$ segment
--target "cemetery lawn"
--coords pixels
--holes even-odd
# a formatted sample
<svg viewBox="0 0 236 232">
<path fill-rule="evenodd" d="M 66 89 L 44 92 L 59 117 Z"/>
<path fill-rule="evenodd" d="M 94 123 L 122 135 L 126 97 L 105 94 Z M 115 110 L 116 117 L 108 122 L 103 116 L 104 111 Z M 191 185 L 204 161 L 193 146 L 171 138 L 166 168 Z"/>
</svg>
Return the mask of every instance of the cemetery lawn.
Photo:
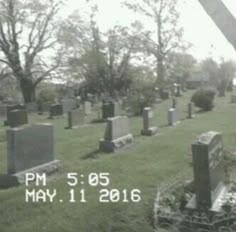
<svg viewBox="0 0 236 232">
<path fill-rule="evenodd" d="M 35 187 L 34 183 L 29 188 L 57 190 L 57 196 L 53 203 L 25 203 L 25 186 L 16 187 L 0 191 L 0 232 L 121 232 L 153 232 L 153 205 L 158 186 L 167 183 L 178 175 L 183 173 L 192 176 L 191 165 L 191 144 L 200 133 L 212 130 L 222 132 L 225 149 L 231 151 L 235 150 L 236 144 L 236 129 L 235 125 L 236 104 L 229 104 L 229 96 L 216 99 L 216 106 L 213 111 L 205 113 L 197 113 L 195 119 L 186 119 L 188 102 L 192 93 L 190 90 L 183 97 L 178 98 L 177 113 L 181 123 L 174 127 L 167 127 L 167 111 L 171 103 L 171 99 L 155 106 L 155 113 L 154 122 L 160 129 L 160 135 L 153 137 L 144 137 L 139 134 L 142 127 L 142 117 L 130 117 L 130 130 L 134 137 L 134 143 L 130 148 L 111 154 L 98 152 L 98 140 L 104 136 L 105 123 L 93 123 L 75 130 L 64 130 L 66 117 L 53 120 L 55 139 L 55 158 L 62 160 L 63 166 L 55 177 L 48 181 L 46 187 Z M 99 203 L 99 192 L 101 188 L 124 190 L 140 189 L 142 200 L 137 203 L 122 203 Z M 110 185 L 106 187 L 93 187 L 88 185 L 87 176 L 92 173 L 110 172 Z M 6 149 L 5 128 L 0 126 L 0 166 L 1 173 L 6 173 Z M 66 176 L 68 172 L 76 172 L 85 176 L 79 179 L 79 184 L 75 187 L 69 187 Z M 30 122 L 47 122 L 46 116 L 30 115 Z M 80 189 L 85 189 L 87 203 L 80 203 Z M 69 191 L 74 188 L 76 203 L 69 203 Z M 59 199 L 63 199 L 65 201 L 59 204 Z M 0 121 L 0 125 L 4 122 Z"/>
</svg>

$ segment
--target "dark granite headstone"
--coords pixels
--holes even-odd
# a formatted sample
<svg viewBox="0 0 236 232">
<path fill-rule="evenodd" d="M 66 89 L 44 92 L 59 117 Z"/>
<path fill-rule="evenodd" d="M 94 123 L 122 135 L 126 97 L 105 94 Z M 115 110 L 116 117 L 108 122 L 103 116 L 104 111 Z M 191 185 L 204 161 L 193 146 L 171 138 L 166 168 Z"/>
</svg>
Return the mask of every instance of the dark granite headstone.
<svg viewBox="0 0 236 232">
<path fill-rule="evenodd" d="M 102 106 L 102 118 L 105 119 L 112 117 L 119 116 L 120 112 L 120 108 L 118 103 L 116 102 L 110 101 L 108 102 L 104 102 Z"/>
<path fill-rule="evenodd" d="M 217 132 L 211 131 L 200 135 L 198 139 L 192 145 L 192 149 L 193 169 L 194 173 L 195 197 L 195 204 L 197 209 L 201 210 L 208 209 L 212 208 L 215 201 L 222 190 L 224 185 L 225 176 L 223 158 L 223 146 L 222 135 Z"/>
<path fill-rule="evenodd" d="M 26 124 L 28 124 L 28 117 L 27 113 L 25 109 L 20 109 L 22 110 L 13 110 L 9 112 L 8 117 L 8 125 L 11 127 L 16 127 Z"/>
<path fill-rule="evenodd" d="M 25 106 L 20 104 L 16 104 L 14 105 L 7 105 L 7 110 L 6 114 L 7 118 L 5 122 L 3 123 L 6 125 L 8 125 L 8 123 L 10 111 L 15 110 L 26 110 Z"/>
<path fill-rule="evenodd" d="M 49 117 L 50 118 L 52 119 L 53 117 L 58 116 L 62 116 L 63 114 L 63 108 L 61 104 L 54 104 L 50 106 Z"/>
</svg>

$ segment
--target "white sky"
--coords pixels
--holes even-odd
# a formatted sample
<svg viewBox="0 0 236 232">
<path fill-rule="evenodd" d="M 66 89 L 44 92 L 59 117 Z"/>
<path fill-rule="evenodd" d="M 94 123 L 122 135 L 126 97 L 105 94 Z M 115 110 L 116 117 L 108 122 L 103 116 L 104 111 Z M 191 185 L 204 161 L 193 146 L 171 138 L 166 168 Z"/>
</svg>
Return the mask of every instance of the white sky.
<svg viewBox="0 0 236 232">
<path fill-rule="evenodd" d="M 184 39 L 192 43 L 193 47 L 188 51 L 192 54 L 198 59 L 203 59 L 210 56 L 217 60 L 218 60 L 222 57 L 225 59 L 232 59 L 236 61 L 236 52 L 231 45 L 225 38 L 210 18 L 205 12 L 198 1 L 199 0 L 180 0 L 180 8 L 181 19 L 180 23 L 184 29 Z M 131 22 L 140 17 L 140 15 L 136 14 L 124 7 L 121 7 L 120 2 L 121 4 L 122 0 L 92 0 L 93 2 L 97 2 L 99 7 L 98 22 L 99 25 L 102 30 L 105 30 L 115 24 L 127 25 Z M 71 11 L 77 9 L 81 10 L 86 8 L 87 4 L 85 0 L 68 0 L 67 6 L 63 7 L 63 14 L 66 14 Z M 236 0 L 223 0 L 223 1 L 233 14 L 236 16 Z M 143 23 L 143 17 L 142 20 Z"/>
</svg>

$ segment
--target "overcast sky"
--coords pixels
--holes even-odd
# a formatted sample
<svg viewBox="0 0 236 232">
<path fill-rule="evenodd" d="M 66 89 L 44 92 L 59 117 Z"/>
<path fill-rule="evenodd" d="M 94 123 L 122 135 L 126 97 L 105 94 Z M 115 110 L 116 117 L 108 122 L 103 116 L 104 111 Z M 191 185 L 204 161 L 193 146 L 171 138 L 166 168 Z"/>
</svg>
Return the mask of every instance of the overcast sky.
<svg viewBox="0 0 236 232">
<path fill-rule="evenodd" d="M 222 56 L 226 59 L 232 59 L 236 61 L 236 53 L 232 46 L 227 41 L 213 22 L 205 12 L 197 0 L 180 0 L 180 5 L 179 7 L 181 16 L 181 20 L 180 22 L 184 29 L 184 39 L 192 43 L 193 45 L 189 52 L 193 54 L 197 59 L 203 59 L 210 56 L 217 60 L 219 60 Z M 99 9 L 98 19 L 98 23 L 101 29 L 105 30 L 115 24 L 127 25 L 134 20 L 138 18 L 138 14 L 135 14 L 131 11 L 120 5 L 123 0 L 93 0 L 93 2 L 97 2 Z M 63 13 L 66 14 L 74 9 L 84 9 L 87 4 L 85 0 L 67 0 L 67 5 L 63 9 Z M 236 0 L 223 0 L 227 7 L 234 15 L 236 18 Z"/>
</svg>

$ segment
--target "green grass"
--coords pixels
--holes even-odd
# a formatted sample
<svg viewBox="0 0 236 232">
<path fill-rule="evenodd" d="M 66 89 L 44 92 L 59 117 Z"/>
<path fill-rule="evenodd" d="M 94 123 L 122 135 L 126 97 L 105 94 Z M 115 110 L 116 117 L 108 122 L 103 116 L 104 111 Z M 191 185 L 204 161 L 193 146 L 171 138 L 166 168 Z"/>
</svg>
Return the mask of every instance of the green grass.
<svg viewBox="0 0 236 232">
<path fill-rule="evenodd" d="M 167 127 L 167 109 L 172 105 L 170 100 L 156 105 L 154 122 L 160 129 L 160 135 L 153 137 L 144 137 L 139 134 L 142 127 L 142 119 L 138 117 L 130 118 L 130 129 L 134 137 L 134 144 L 130 148 L 111 154 L 106 154 L 98 151 L 98 140 L 104 136 L 105 123 L 95 123 L 73 130 L 64 130 L 66 118 L 56 119 L 50 122 L 54 123 L 55 141 L 55 158 L 63 161 L 63 166 L 55 179 L 49 181 L 46 188 L 57 189 L 58 196 L 54 203 L 25 203 L 25 187 L 23 186 L 0 191 L 0 232 L 117 232 L 152 232 L 152 214 L 154 198 L 159 185 L 169 181 L 182 172 L 190 173 L 191 179 L 191 144 L 200 133 L 210 130 L 218 131 L 223 133 L 225 148 L 229 150 L 234 150 L 236 145 L 235 115 L 236 109 L 236 104 L 229 104 L 229 96 L 216 99 L 216 108 L 210 112 L 197 114 L 196 119 L 185 119 L 187 115 L 187 104 L 192 92 L 187 92 L 184 97 L 178 99 L 178 115 L 181 123 L 175 127 Z M 86 192 L 87 203 L 68 203 L 70 187 L 66 183 L 66 172 L 77 172 L 86 176 L 90 173 L 109 172 L 111 183 L 107 188 L 126 189 L 140 189 L 142 200 L 138 203 L 99 203 L 98 199 L 100 187 L 90 187 L 87 183 L 74 187 L 77 200 L 79 196 L 79 191 L 83 188 Z M 0 169 L 2 173 L 6 172 L 6 153 L 5 128 L 0 125 Z M 30 122 L 48 121 L 45 116 L 31 115 Z M 64 203 L 59 203 L 57 199 L 64 199 Z"/>
</svg>

